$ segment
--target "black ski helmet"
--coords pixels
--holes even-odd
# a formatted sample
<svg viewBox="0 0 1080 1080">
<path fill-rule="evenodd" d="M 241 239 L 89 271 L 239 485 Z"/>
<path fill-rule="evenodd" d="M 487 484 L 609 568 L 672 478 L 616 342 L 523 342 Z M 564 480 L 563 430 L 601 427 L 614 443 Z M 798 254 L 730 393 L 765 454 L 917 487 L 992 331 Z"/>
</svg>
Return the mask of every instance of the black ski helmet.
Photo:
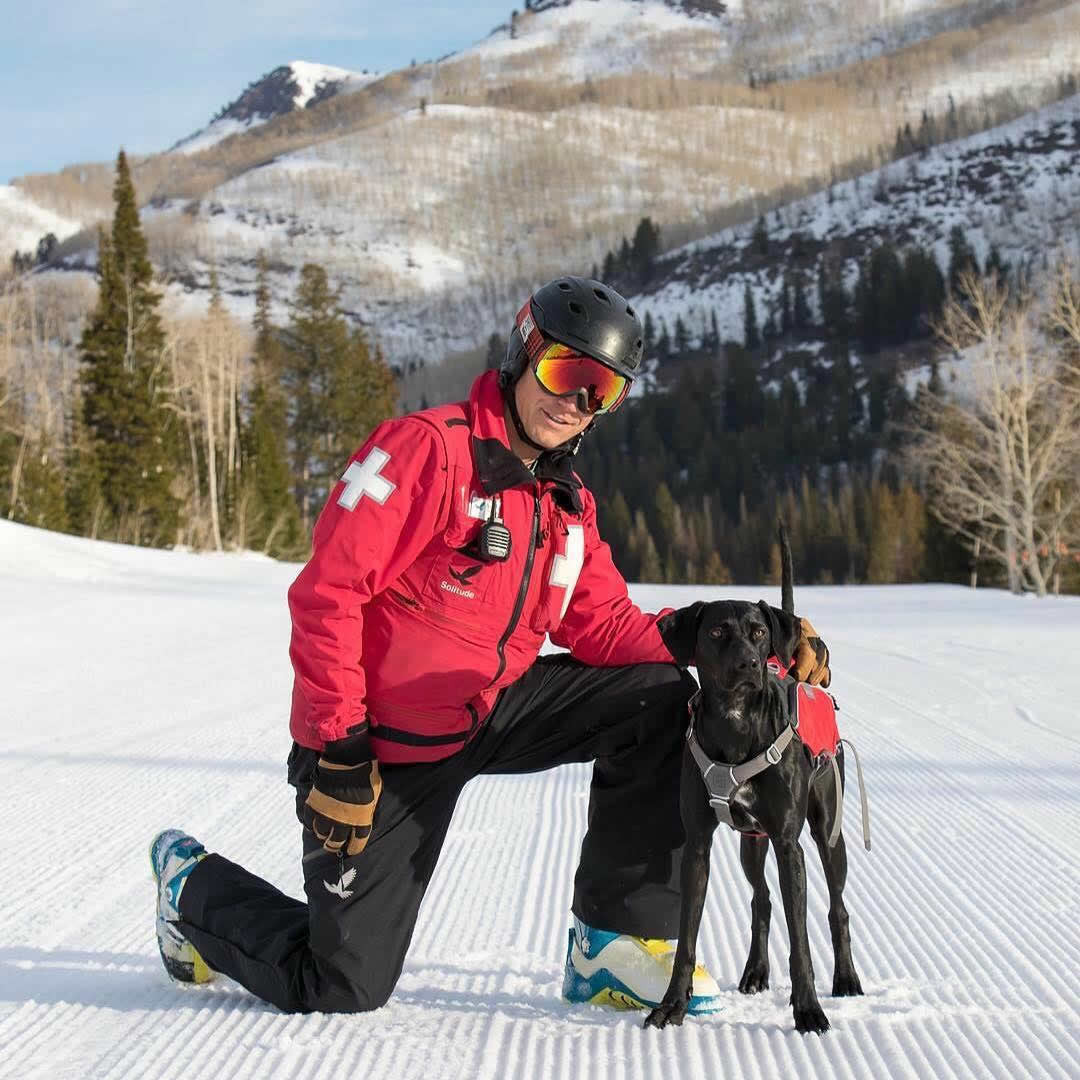
<svg viewBox="0 0 1080 1080">
<path fill-rule="evenodd" d="M 637 375 L 643 360 L 644 333 L 641 321 L 626 300 L 612 288 L 598 281 L 574 276 L 566 276 L 555 279 L 540 287 L 521 309 L 509 337 L 506 352 L 500 368 L 499 383 L 504 389 L 515 384 L 525 369 L 528 359 L 525 343 L 531 329 L 527 316 L 531 315 L 531 322 L 543 336 L 571 347 L 599 361 L 631 379 Z"/>
</svg>

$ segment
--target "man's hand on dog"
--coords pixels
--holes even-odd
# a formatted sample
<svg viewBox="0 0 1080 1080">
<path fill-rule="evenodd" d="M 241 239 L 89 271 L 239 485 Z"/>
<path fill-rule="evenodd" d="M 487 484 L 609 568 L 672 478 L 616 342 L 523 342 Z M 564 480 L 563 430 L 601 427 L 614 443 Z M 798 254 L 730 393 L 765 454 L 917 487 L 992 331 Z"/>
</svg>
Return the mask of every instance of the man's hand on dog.
<svg viewBox="0 0 1080 1080">
<path fill-rule="evenodd" d="M 314 782 L 304 805 L 304 823 L 322 843 L 327 853 L 353 856 L 360 854 L 366 846 L 370 835 L 376 806 L 382 787 L 377 760 L 372 759 L 366 731 L 327 746 L 318 763 Z"/>
<path fill-rule="evenodd" d="M 829 650 L 809 620 L 805 617 L 800 619 L 800 628 L 801 632 L 794 651 L 791 673 L 799 682 L 805 682 L 827 688 L 831 681 L 831 672 L 829 666 Z"/>
</svg>

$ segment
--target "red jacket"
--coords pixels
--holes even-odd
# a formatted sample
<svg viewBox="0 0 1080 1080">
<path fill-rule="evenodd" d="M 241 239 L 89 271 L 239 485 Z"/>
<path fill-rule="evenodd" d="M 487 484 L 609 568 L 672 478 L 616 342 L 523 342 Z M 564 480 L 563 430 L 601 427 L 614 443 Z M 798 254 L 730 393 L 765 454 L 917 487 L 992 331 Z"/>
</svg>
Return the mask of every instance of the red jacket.
<svg viewBox="0 0 1080 1080">
<path fill-rule="evenodd" d="M 312 556 L 288 592 L 293 627 L 290 652 L 295 674 L 290 729 L 296 742 L 317 749 L 348 734 L 367 716 L 375 752 L 384 763 L 435 761 L 459 750 L 486 719 L 500 690 L 519 678 L 535 660 L 546 635 L 583 662 L 598 666 L 673 660 L 655 625 L 661 613 L 646 616 L 629 600 L 626 585 L 597 531 L 595 501 L 570 467 L 570 455 L 544 455 L 534 476 L 510 450 L 496 372 L 478 377 L 467 401 L 423 411 L 382 423 L 356 454 L 332 491 L 314 529 Z M 492 512 L 512 533 L 512 549 L 506 562 L 482 562 L 466 550 Z"/>
</svg>

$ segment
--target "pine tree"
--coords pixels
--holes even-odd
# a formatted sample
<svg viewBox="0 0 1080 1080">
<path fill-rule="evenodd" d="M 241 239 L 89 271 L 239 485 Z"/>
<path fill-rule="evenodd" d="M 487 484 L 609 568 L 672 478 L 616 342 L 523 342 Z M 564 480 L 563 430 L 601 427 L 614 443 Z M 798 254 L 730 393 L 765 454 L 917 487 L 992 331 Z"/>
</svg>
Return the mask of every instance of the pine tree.
<svg viewBox="0 0 1080 1080">
<path fill-rule="evenodd" d="M 673 350 L 674 348 L 674 355 L 681 358 L 686 356 L 689 350 L 690 342 L 689 333 L 681 315 L 677 315 L 675 320 Z"/>
<path fill-rule="evenodd" d="M 249 510 L 245 545 L 275 556 L 295 556 L 304 554 L 305 544 L 288 461 L 288 425 L 286 403 L 281 382 L 283 355 L 271 318 L 270 295 L 265 257 L 260 253 L 257 259 L 254 326 L 255 338 L 252 359 L 253 384 L 249 402 L 249 415 L 244 431 L 244 471 Z"/>
<path fill-rule="evenodd" d="M 60 467 L 55 455 L 45 446 L 40 444 L 31 448 L 24 458 L 16 504 L 7 511 L 9 519 L 53 531 L 65 531 L 68 527 L 68 517 L 65 496 L 65 472 Z"/>
<path fill-rule="evenodd" d="M 394 414 L 397 394 L 394 379 L 378 352 L 373 356 L 361 331 L 351 332 L 340 309 L 338 293 L 331 289 L 324 267 L 307 263 L 302 269 L 288 329 L 281 335 L 284 347 L 284 381 L 290 401 L 289 427 L 293 477 L 305 532 L 309 531 L 319 506 L 350 455 L 378 423 Z"/>
<path fill-rule="evenodd" d="M 760 215 L 757 221 L 752 237 L 752 250 L 757 254 L 763 256 L 767 256 L 769 252 L 769 239 L 764 215 Z"/>
<path fill-rule="evenodd" d="M 643 217 L 639 223 L 634 235 L 630 256 L 636 281 L 642 285 L 647 285 L 654 275 L 656 259 L 659 253 L 660 241 L 660 230 L 649 217 Z"/>
<path fill-rule="evenodd" d="M 748 350 L 755 350 L 760 344 L 760 337 L 753 293 L 748 281 L 744 287 L 744 347 Z"/>
<path fill-rule="evenodd" d="M 114 195 L 115 211 L 110 237 L 99 231 L 99 298 L 83 332 L 81 343 L 82 415 L 112 536 L 138 543 L 166 544 L 175 533 L 178 506 L 170 490 L 175 456 L 173 426 L 165 409 L 159 367 L 165 339 L 158 313 L 160 297 L 153 287 L 153 273 L 139 221 L 133 184 L 123 150 L 117 159 Z"/>
<path fill-rule="evenodd" d="M 711 585 L 727 585 L 733 582 L 731 572 L 718 551 L 714 549 L 710 552 L 702 571 L 702 584 Z"/>
<path fill-rule="evenodd" d="M 950 291 L 955 294 L 958 290 L 961 276 L 966 272 L 980 274 L 978 262 L 974 252 L 968 241 L 961 225 L 955 225 L 950 232 L 948 243 L 950 256 L 948 278 Z"/>
<path fill-rule="evenodd" d="M 794 277 L 794 289 L 792 305 L 792 322 L 794 329 L 798 331 L 805 330 L 812 325 L 812 315 L 806 295 L 802 271 L 796 271 Z"/>
<path fill-rule="evenodd" d="M 643 325 L 644 348 L 646 357 L 650 356 L 654 353 L 656 345 L 656 333 L 655 324 L 651 312 L 647 311 L 644 318 Z"/>
</svg>

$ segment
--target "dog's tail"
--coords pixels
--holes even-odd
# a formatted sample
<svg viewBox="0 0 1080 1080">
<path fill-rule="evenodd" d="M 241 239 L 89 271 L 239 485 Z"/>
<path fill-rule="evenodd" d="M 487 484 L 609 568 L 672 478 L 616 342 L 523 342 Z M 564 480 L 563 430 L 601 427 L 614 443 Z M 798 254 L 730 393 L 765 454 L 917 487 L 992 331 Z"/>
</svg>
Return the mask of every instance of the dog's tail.
<svg viewBox="0 0 1080 1080">
<path fill-rule="evenodd" d="M 793 564 L 791 551 L 786 528 L 782 518 L 778 518 L 778 531 L 781 559 L 781 609 L 790 614 L 794 614 L 793 594 Z"/>
</svg>

